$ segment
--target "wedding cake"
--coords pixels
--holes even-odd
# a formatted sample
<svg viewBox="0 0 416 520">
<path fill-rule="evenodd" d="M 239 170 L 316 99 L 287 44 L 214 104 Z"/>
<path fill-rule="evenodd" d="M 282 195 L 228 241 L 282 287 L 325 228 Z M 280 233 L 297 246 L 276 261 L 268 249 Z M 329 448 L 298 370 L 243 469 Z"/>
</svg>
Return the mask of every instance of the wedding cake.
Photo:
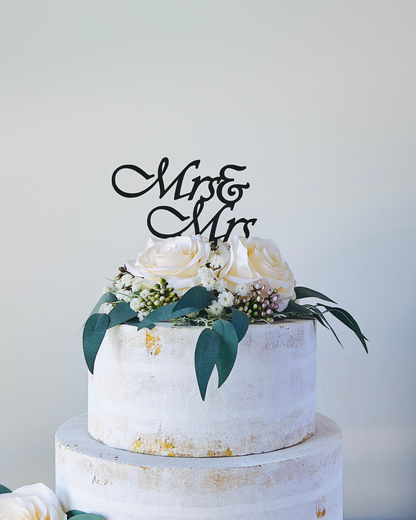
<svg viewBox="0 0 416 520">
<path fill-rule="evenodd" d="M 304 287 L 296 287 L 292 273 L 272 241 L 253 238 L 232 237 L 229 243 L 211 243 L 199 236 L 148 241 L 135 261 L 126 263 L 98 303 L 84 327 L 84 352 L 89 370 L 88 393 L 88 414 L 73 419 L 61 426 L 56 435 L 56 493 L 65 510 L 82 510 L 98 514 L 109 520 L 250 520 L 316 520 L 342 520 L 342 461 L 340 428 L 330 419 L 316 413 L 315 390 L 316 356 L 316 321 L 327 323 L 319 306 L 345 322 L 347 313 L 338 307 L 300 304 L 299 299 L 315 296 L 328 302 L 330 298 Z M 345 314 L 342 320 L 333 309 Z"/>
</svg>

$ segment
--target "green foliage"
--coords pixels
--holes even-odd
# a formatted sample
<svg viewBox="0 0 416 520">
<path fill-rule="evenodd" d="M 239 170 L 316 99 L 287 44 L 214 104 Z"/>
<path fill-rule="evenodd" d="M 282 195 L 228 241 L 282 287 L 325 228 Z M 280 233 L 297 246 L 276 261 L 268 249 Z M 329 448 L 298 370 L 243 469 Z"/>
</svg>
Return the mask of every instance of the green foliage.
<svg viewBox="0 0 416 520">
<path fill-rule="evenodd" d="M 100 515 L 90 513 L 86 513 L 78 510 L 70 510 L 72 511 L 68 511 L 67 516 L 68 520 L 76 516 L 76 520 L 105 520 L 103 519 L 105 518 Z"/>
<path fill-rule="evenodd" d="M 295 303 L 294 301 L 290 300 L 284 312 L 285 315 L 292 313 L 301 316 L 307 315 L 305 316 L 311 315 L 313 314 L 312 310 L 309 307 Z"/>
<path fill-rule="evenodd" d="M 195 370 L 201 396 L 204 401 L 209 380 L 216 365 L 219 377 L 218 387 L 222 386 L 229 376 L 235 364 L 239 343 L 245 336 L 250 322 L 272 322 L 277 319 L 295 318 L 308 319 L 315 319 L 323 326 L 331 330 L 337 341 L 342 344 L 328 320 L 326 315 L 331 314 L 354 332 L 368 353 L 366 339 L 353 316 L 343 309 L 319 303 L 313 305 L 291 300 L 282 313 L 274 306 L 276 289 L 264 296 L 263 289 L 253 285 L 253 289 L 247 297 L 236 296 L 234 306 L 224 310 L 219 317 L 209 312 L 208 308 L 217 297 L 217 293 L 209 291 L 201 286 L 190 288 L 178 301 L 178 296 L 167 284 L 166 280 L 163 279 L 148 292 L 148 296 L 143 296 L 141 309 L 149 313 L 141 322 L 137 315 L 136 311 L 132 310 L 129 303 L 117 300 L 113 292 L 106 293 L 101 297 L 85 325 L 83 335 L 83 343 L 84 353 L 88 368 L 93 373 L 96 356 L 108 328 L 121 324 L 136 326 L 138 331 L 144 328 L 153 329 L 157 322 L 170 321 L 175 325 L 180 324 L 195 325 L 209 327 L 202 331 L 198 339 L 195 352 Z M 335 303 L 332 299 L 315 290 L 298 286 L 295 290 L 297 300 L 305 298 L 316 298 L 328 302 Z M 102 303 L 113 303 L 113 308 L 109 314 L 98 314 Z M 75 512 L 72 516 L 81 516 L 80 512 Z M 131 295 L 141 297 L 138 292 Z"/>
<path fill-rule="evenodd" d="M 116 302 L 117 300 L 116 296 L 110 292 L 106 292 L 108 293 L 103 294 L 95 306 L 90 315 L 98 313 L 99 310 L 102 304 Z"/>
<path fill-rule="evenodd" d="M 0 494 L 2 494 L 11 493 L 12 491 L 8 488 L 0 484 Z"/>
<path fill-rule="evenodd" d="M 312 289 L 300 286 L 296 286 L 295 289 L 296 299 L 310 298 L 311 297 L 317 298 L 322 300 L 331 302 L 336 304 L 336 302 L 331 299 L 323 294 Z"/>
<path fill-rule="evenodd" d="M 210 305 L 211 305 L 212 301 L 216 299 L 212 292 L 208 291 L 203 287 L 197 286 L 190 289 L 182 296 L 180 300 L 176 303 L 175 310 L 178 311 L 182 309 L 191 308 L 196 309 L 191 312 L 196 312 L 202 310 Z"/>
<path fill-rule="evenodd" d="M 130 319 L 137 317 L 137 313 L 131 309 L 130 305 L 126 302 L 120 302 L 110 311 L 109 316 L 110 320 L 107 328 L 111 328 L 117 325 L 124 323 Z"/>
<path fill-rule="evenodd" d="M 99 349 L 103 340 L 110 321 L 109 315 L 105 314 L 92 314 L 88 319 L 84 327 L 83 336 L 83 348 L 85 359 L 89 370 L 93 375 L 95 360 Z"/>
<path fill-rule="evenodd" d="M 227 379 L 230 374 L 236 360 L 238 345 L 238 337 L 235 329 L 232 323 L 224 320 L 219 320 L 213 323 L 212 330 L 219 335 L 220 343 L 220 349 L 216 363 L 219 376 L 218 388 L 227 380 Z"/>
<path fill-rule="evenodd" d="M 249 324 L 249 320 L 247 314 L 232 307 L 232 317 L 231 322 L 233 325 L 237 334 L 239 343 L 244 337 L 248 329 Z"/>
<path fill-rule="evenodd" d="M 198 339 L 195 351 L 195 368 L 197 380 L 202 400 L 205 400 L 206 391 L 208 383 L 214 368 L 217 362 L 218 355 L 220 350 L 220 339 L 217 333 L 210 328 L 206 328 L 201 333 Z"/>
<path fill-rule="evenodd" d="M 336 318 L 353 331 L 361 342 L 363 346 L 368 354 L 368 349 L 366 343 L 368 340 L 363 334 L 355 319 L 354 319 L 350 313 L 343 309 L 338 307 L 333 307 L 327 306 L 323 304 L 319 304 L 326 309 L 326 311 L 332 314 Z"/>
</svg>

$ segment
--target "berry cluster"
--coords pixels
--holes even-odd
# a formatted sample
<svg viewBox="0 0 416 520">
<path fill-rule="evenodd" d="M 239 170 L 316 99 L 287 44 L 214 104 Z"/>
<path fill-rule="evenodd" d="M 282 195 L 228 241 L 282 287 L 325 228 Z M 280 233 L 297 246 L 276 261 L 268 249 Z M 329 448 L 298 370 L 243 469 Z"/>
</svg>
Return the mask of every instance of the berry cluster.
<svg viewBox="0 0 416 520">
<path fill-rule="evenodd" d="M 279 300 L 280 298 L 277 289 L 268 289 L 266 292 L 266 286 L 260 284 L 262 283 L 258 282 L 252 285 L 252 289 L 243 296 L 241 295 L 236 295 L 234 305 L 235 308 L 246 313 L 249 318 L 251 324 L 256 321 L 263 320 L 273 324 L 273 314 L 279 310 Z"/>
</svg>

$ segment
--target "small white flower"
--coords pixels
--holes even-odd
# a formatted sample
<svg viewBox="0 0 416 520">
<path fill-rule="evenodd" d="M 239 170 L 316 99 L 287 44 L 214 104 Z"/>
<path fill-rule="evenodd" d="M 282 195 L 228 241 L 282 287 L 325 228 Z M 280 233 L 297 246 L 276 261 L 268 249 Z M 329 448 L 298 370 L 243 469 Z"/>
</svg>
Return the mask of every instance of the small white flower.
<svg viewBox="0 0 416 520">
<path fill-rule="evenodd" d="M 122 282 L 125 287 L 130 287 L 132 283 L 133 279 L 133 276 L 129 274 L 124 274 L 126 275 L 123 275 L 120 281 Z"/>
<path fill-rule="evenodd" d="M 223 279 L 216 279 L 215 282 L 215 289 L 219 292 L 224 292 L 226 289 L 227 291 L 227 282 Z"/>
<path fill-rule="evenodd" d="M 109 314 L 109 313 L 113 308 L 113 306 L 109 303 L 103 303 L 100 307 L 98 313 L 101 314 Z"/>
<path fill-rule="evenodd" d="M 102 294 L 105 294 L 109 292 L 112 287 L 110 286 L 104 285 L 102 290 Z"/>
<path fill-rule="evenodd" d="M 212 252 L 208 260 L 208 261 L 213 269 L 218 269 L 224 266 L 224 261 L 220 254 L 219 254 L 216 252 Z"/>
<path fill-rule="evenodd" d="M 246 296 L 249 292 L 249 285 L 241 283 L 237 283 L 239 284 L 236 284 L 235 289 L 236 294 L 240 295 L 241 296 Z"/>
<path fill-rule="evenodd" d="M 150 291 L 147 289 L 145 289 L 140 292 L 140 297 L 143 299 L 147 299 L 150 295 Z"/>
<path fill-rule="evenodd" d="M 138 292 L 141 290 L 142 284 L 143 279 L 139 277 L 134 277 L 132 281 L 132 292 Z"/>
<path fill-rule="evenodd" d="M 214 290 L 216 282 L 214 278 L 205 278 L 207 279 L 201 280 L 201 285 L 206 289 L 210 291 Z"/>
<path fill-rule="evenodd" d="M 138 312 L 141 307 L 141 299 L 137 298 L 133 298 L 130 302 L 130 306 L 133 311 Z"/>
<path fill-rule="evenodd" d="M 120 279 L 116 281 L 115 280 L 114 286 L 119 290 L 123 289 L 123 283 L 121 279 Z"/>
<path fill-rule="evenodd" d="M 221 241 L 223 240 L 218 240 L 218 247 L 217 251 L 219 254 L 223 254 L 228 252 L 230 248 L 230 246 L 228 243 Z"/>
<path fill-rule="evenodd" d="M 204 266 L 199 269 L 198 268 L 198 273 L 197 273 L 201 280 L 201 283 L 203 283 L 208 279 L 212 279 L 216 276 L 215 275 L 212 269 L 210 269 L 205 266 Z"/>
<path fill-rule="evenodd" d="M 216 302 L 215 302 L 211 305 L 207 309 L 210 314 L 215 316 L 219 316 L 222 312 L 224 307 L 218 301 Z"/>
<path fill-rule="evenodd" d="M 144 321 L 143 320 L 149 313 L 149 311 L 138 311 L 138 314 L 137 315 L 140 321 Z"/>
<path fill-rule="evenodd" d="M 122 291 L 117 291 L 116 295 L 115 295 L 117 299 L 122 301 L 129 302 L 131 301 L 132 297 L 128 292 Z"/>
<path fill-rule="evenodd" d="M 234 301 L 234 296 L 231 292 L 225 291 L 218 296 L 218 302 L 224 307 L 229 307 L 233 305 Z"/>
</svg>

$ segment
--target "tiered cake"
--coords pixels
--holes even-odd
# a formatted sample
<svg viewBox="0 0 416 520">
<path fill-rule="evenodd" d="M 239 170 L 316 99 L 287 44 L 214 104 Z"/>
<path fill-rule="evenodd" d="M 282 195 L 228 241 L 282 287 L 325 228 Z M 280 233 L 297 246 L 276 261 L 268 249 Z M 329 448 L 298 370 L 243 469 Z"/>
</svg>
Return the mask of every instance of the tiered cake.
<svg viewBox="0 0 416 520">
<path fill-rule="evenodd" d="M 66 510 L 74 509 L 97 513 L 110 520 L 267 520 L 314 520 L 318 518 L 342 520 L 342 477 L 341 432 L 332 420 L 315 413 L 316 336 L 314 320 L 285 320 L 277 323 L 250 325 L 247 334 L 239 344 L 235 366 L 225 384 L 218 390 L 214 373 L 208 385 L 205 401 L 201 400 L 194 369 L 194 349 L 202 328 L 189 326 L 174 327 L 161 323 L 151 330 L 119 325 L 108 330 L 97 356 L 93 375 L 89 375 L 89 394 L 88 415 L 70 420 L 58 430 L 56 440 L 56 479 L 57 495 Z"/>
</svg>

